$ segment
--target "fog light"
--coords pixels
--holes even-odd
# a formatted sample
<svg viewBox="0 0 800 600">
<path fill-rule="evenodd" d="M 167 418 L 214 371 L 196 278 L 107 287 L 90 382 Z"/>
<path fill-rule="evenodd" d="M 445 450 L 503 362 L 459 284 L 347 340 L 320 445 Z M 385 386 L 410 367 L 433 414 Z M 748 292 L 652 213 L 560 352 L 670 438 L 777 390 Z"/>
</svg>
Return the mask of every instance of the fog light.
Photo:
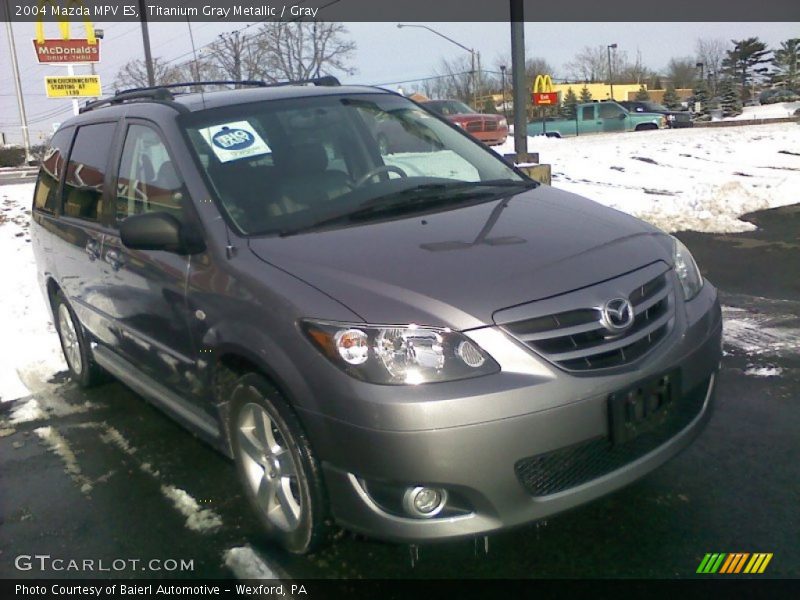
<svg viewBox="0 0 800 600">
<path fill-rule="evenodd" d="M 406 489 L 403 499 L 403 506 L 406 512 L 417 518 L 430 518 L 435 516 L 440 513 L 446 504 L 447 496 L 446 490 L 442 489 L 418 486 Z"/>
</svg>

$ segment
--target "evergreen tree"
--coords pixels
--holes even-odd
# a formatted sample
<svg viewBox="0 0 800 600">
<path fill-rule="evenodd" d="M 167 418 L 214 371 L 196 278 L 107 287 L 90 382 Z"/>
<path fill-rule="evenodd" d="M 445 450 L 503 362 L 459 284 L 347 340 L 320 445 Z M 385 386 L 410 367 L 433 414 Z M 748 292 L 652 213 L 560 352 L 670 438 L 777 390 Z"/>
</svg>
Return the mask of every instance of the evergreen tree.
<svg viewBox="0 0 800 600">
<path fill-rule="evenodd" d="M 565 95 L 559 111 L 559 115 L 567 119 L 575 119 L 577 114 L 577 109 L 578 99 L 571 86 L 569 87 Z"/>
<path fill-rule="evenodd" d="M 724 117 L 735 116 L 742 113 L 742 102 L 734 81 L 730 78 L 727 78 L 720 84 L 721 105 Z"/>
<path fill-rule="evenodd" d="M 693 91 L 693 101 L 700 104 L 699 109 L 696 113 L 698 121 L 705 121 L 710 120 L 710 115 L 709 111 L 710 107 L 710 97 L 707 85 L 703 81 L 699 81 Z"/>
<path fill-rule="evenodd" d="M 773 83 L 780 83 L 784 84 L 786 89 L 800 92 L 800 73 L 798 69 L 800 66 L 800 38 L 793 38 L 788 40 L 781 42 L 780 48 L 774 51 L 774 57 L 771 62 L 776 71 L 771 76 Z"/>
<path fill-rule="evenodd" d="M 592 102 L 593 99 L 591 94 L 586 85 L 584 85 L 580 92 L 579 98 L 581 103 L 585 103 Z"/>
<path fill-rule="evenodd" d="M 742 97 L 749 97 L 750 93 L 749 84 L 765 74 L 769 69 L 764 65 L 771 61 L 768 55 L 772 52 L 766 48 L 766 44 L 756 37 L 740 40 L 731 40 L 735 49 L 727 51 L 727 55 L 722 62 L 722 66 L 726 74 L 738 80 L 741 87 Z"/>
<path fill-rule="evenodd" d="M 670 84 L 667 88 L 663 96 L 662 102 L 667 108 L 671 109 L 675 109 L 680 108 L 681 104 L 680 99 L 677 94 L 674 87 Z"/>
<path fill-rule="evenodd" d="M 637 101 L 646 101 L 650 100 L 650 95 L 642 83 L 639 89 L 636 94 L 635 99 Z"/>
</svg>

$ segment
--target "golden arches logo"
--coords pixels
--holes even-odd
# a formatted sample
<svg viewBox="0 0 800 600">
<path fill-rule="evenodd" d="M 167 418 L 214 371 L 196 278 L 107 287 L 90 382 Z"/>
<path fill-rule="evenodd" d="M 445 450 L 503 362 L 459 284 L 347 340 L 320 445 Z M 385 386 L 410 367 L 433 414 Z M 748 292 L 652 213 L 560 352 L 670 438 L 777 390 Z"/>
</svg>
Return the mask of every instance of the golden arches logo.
<svg viewBox="0 0 800 600">
<path fill-rule="evenodd" d="M 537 75 L 534 82 L 533 89 L 533 93 L 553 93 L 553 85 L 552 80 L 550 75 Z"/>
<path fill-rule="evenodd" d="M 97 40 L 92 22 L 87 16 L 88 10 L 85 6 L 82 0 L 66 0 L 64 8 L 74 7 L 83 9 L 84 10 L 75 11 L 83 15 L 84 24 L 87 42 L 92 45 L 97 44 Z M 39 10 L 39 17 L 36 24 L 36 41 L 41 44 L 45 41 L 43 17 L 45 13 L 44 8 L 49 4 L 52 8 L 52 13 L 55 14 L 59 9 L 57 5 L 58 0 L 39 0 L 38 4 Z M 70 25 L 67 15 L 59 19 L 59 26 L 63 40 L 69 40 L 71 36 Z"/>
</svg>

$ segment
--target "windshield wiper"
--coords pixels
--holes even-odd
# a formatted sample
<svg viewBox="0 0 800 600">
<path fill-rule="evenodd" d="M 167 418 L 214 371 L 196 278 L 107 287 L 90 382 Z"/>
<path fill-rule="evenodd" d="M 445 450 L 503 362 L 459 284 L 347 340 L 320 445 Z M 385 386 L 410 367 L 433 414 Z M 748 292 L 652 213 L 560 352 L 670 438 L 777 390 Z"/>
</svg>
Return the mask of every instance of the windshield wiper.
<svg viewBox="0 0 800 600">
<path fill-rule="evenodd" d="M 422 184 L 373 198 L 355 207 L 339 213 L 333 214 L 318 221 L 293 229 L 281 231 L 279 236 L 284 237 L 316 229 L 344 221 L 354 221 L 370 216 L 399 210 L 418 209 L 430 205 L 466 202 L 478 198 L 495 196 L 491 191 L 477 188 L 529 188 L 538 185 L 535 181 L 493 180 L 487 181 Z"/>
</svg>

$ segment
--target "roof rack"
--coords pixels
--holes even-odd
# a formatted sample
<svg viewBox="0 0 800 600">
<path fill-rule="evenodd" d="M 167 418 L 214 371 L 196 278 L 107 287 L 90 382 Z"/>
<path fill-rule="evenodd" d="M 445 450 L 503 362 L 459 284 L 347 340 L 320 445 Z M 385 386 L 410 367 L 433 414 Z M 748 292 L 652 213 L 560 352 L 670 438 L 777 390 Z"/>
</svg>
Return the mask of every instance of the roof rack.
<svg viewBox="0 0 800 600">
<path fill-rule="evenodd" d="M 337 86 L 341 85 L 338 79 L 333 76 L 323 76 L 316 78 L 270 83 L 259 80 L 243 80 L 239 81 L 229 80 L 190 82 L 182 82 L 155 86 L 132 88 L 115 92 L 114 96 L 94 101 L 88 101 L 78 112 L 83 113 L 104 106 L 118 104 L 135 100 L 156 102 L 166 104 L 182 112 L 188 112 L 187 108 L 181 104 L 173 102 L 174 96 L 170 90 L 176 88 L 198 87 L 212 85 L 233 85 L 253 87 L 281 87 L 294 85 Z"/>
</svg>

